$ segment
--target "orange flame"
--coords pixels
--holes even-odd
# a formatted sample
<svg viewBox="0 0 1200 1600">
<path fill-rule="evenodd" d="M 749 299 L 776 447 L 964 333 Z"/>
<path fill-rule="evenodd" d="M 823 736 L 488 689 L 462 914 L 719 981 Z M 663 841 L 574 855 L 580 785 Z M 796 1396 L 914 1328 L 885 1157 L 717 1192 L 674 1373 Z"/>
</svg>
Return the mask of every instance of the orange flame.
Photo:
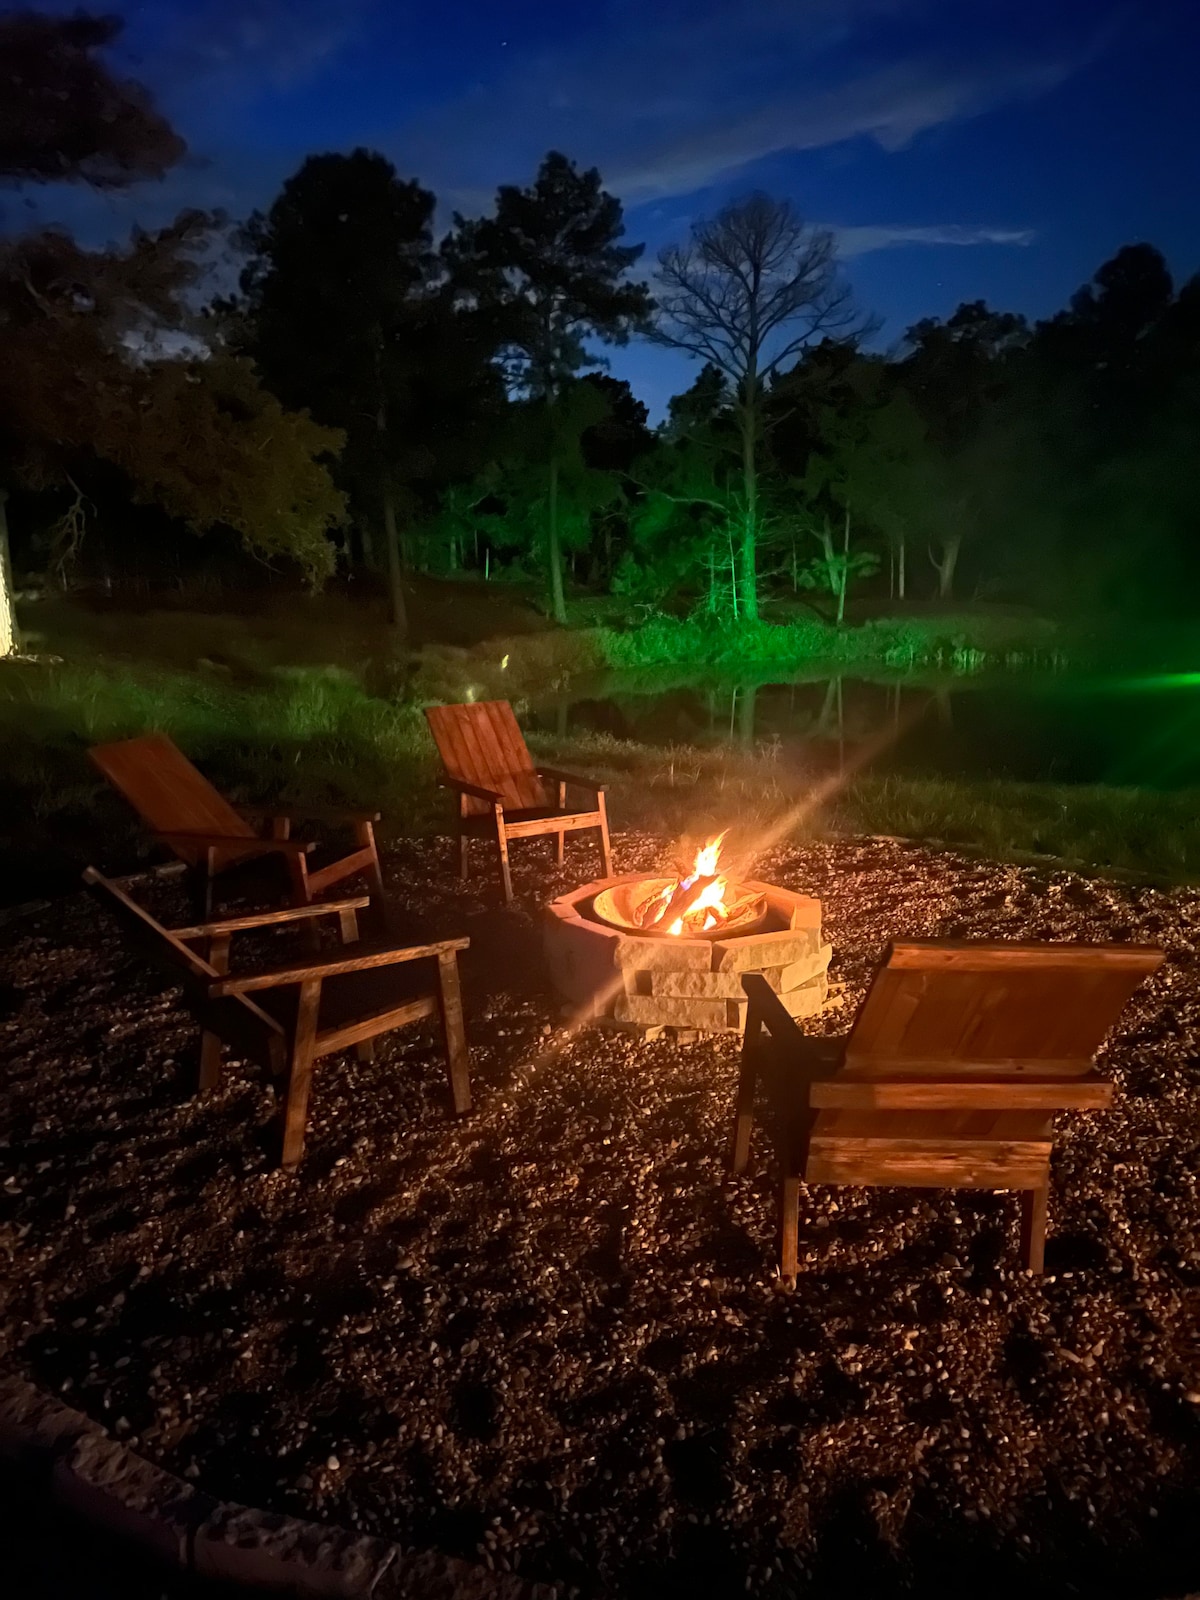
<svg viewBox="0 0 1200 1600">
<path fill-rule="evenodd" d="M 680 887 L 687 888 L 702 878 L 713 878 L 684 917 L 675 919 L 664 931 L 669 935 L 679 937 L 687 930 L 710 930 L 729 914 L 725 899 L 727 879 L 718 873 L 721 851 L 725 836 L 723 832 L 710 840 L 696 852 L 690 873 L 668 884 L 647 909 L 646 921 L 651 922 Z"/>
</svg>

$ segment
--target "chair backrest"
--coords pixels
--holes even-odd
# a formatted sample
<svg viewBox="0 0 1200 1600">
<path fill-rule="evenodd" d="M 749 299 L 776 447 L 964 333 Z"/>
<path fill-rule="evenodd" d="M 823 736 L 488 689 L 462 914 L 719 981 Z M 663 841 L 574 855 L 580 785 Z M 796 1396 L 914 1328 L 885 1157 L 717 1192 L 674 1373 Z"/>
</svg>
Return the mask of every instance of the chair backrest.
<svg viewBox="0 0 1200 1600">
<path fill-rule="evenodd" d="M 492 789 L 502 796 L 505 806 L 515 809 L 534 808 L 546 805 L 546 791 L 537 774 L 510 704 L 505 701 L 427 707 L 425 714 L 448 777 Z M 487 802 L 469 799 L 468 813 L 483 813 L 489 809 Z"/>
<path fill-rule="evenodd" d="M 157 833 L 207 834 L 233 838 L 254 837 L 254 830 L 165 734 L 154 733 L 90 748 L 90 759 L 121 794 L 126 798 L 150 828 Z M 205 860 L 205 847 L 172 843 L 175 853 L 194 867 Z"/>
<path fill-rule="evenodd" d="M 130 944 L 144 954 L 152 964 L 175 978 L 182 985 L 186 1003 L 203 1026 L 234 1037 L 260 1042 L 265 1033 L 279 1033 L 278 1023 L 246 996 L 238 995 L 209 999 L 207 986 L 220 976 L 217 969 L 162 924 L 119 885 L 89 866 L 82 877 L 95 898 L 118 920 Z"/>
<path fill-rule="evenodd" d="M 890 945 L 847 1041 L 843 1068 L 857 1077 L 1072 1078 L 1089 1073 L 1095 1054 L 1140 982 L 1163 963 L 1163 952 L 1156 947 L 1112 944 L 1037 944 L 936 941 L 915 941 Z"/>
</svg>

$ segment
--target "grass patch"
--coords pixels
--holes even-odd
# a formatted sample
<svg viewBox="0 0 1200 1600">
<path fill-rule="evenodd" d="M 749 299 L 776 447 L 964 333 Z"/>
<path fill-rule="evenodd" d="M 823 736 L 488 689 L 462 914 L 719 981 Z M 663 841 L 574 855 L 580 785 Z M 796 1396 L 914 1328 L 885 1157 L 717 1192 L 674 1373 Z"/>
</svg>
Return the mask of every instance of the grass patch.
<svg viewBox="0 0 1200 1600">
<path fill-rule="evenodd" d="M 1 860 L 4 899 L 11 903 L 68 887 L 86 860 L 117 871 L 149 854 L 151 847 L 131 812 L 94 773 L 85 756 L 89 744 L 153 729 L 168 731 L 233 799 L 378 807 L 385 816 L 384 835 L 449 831 L 452 804 L 437 784 L 437 762 L 418 702 L 368 692 L 348 670 L 290 667 L 245 685 L 203 672 L 10 663 L 0 668 L 0 753 L 7 781 L 0 793 L 0 832 L 10 842 Z M 844 781 L 809 754 L 786 758 L 779 746 L 649 746 L 602 735 L 536 736 L 530 742 L 541 755 L 608 781 L 613 824 L 682 836 L 731 828 L 734 848 L 824 831 L 891 834 L 969 847 L 1001 860 L 1048 855 L 1090 869 L 1147 874 L 1175 881 L 1200 880 L 1200 793 L 859 775 Z"/>
<path fill-rule="evenodd" d="M 1033 619 L 965 616 L 909 619 L 882 619 L 839 629 L 810 616 L 782 623 L 756 622 L 733 626 L 658 617 L 628 632 L 598 630 L 607 665 L 621 669 L 667 664 L 742 670 L 759 665 L 794 667 L 824 662 L 834 665 L 902 669 L 928 665 L 966 673 L 991 666 L 1028 666 L 1056 660 L 1055 631 L 1051 624 Z"/>
</svg>

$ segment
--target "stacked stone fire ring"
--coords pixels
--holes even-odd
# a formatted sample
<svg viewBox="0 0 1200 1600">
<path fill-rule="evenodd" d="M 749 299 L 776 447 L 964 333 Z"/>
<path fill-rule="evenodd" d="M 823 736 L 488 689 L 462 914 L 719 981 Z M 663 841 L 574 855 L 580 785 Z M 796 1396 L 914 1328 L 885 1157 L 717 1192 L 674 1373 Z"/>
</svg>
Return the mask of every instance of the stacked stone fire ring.
<svg viewBox="0 0 1200 1600">
<path fill-rule="evenodd" d="M 597 897 L 604 895 L 606 907 L 634 897 L 646 880 L 644 873 L 599 879 L 554 900 L 546 910 L 544 937 L 545 953 L 553 984 L 575 1012 L 638 1031 L 654 1033 L 670 1028 L 685 1035 L 695 1032 L 738 1032 L 744 1027 L 746 1002 L 740 979 L 747 972 L 762 972 L 791 1015 L 799 1019 L 817 1014 L 825 1004 L 830 947 L 821 940 L 821 903 L 815 898 L 756 881 L 741 880 L 737 891 L 763 897 L 764 912 L 748 930 L 675 936 L 638 929 L 625 931 L 601 919 L 594 908 Z"/>
</svg>

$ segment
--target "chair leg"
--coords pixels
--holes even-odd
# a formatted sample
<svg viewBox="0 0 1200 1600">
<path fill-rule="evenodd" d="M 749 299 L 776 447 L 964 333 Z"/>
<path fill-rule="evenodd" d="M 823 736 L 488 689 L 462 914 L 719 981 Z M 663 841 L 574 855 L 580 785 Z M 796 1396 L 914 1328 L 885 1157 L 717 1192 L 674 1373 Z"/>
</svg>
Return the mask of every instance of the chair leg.
<svg viewBox="0 0 1200 1600">
<path fill-rule="evenodd" d="M 466 819 L 469 815 L 468 808 L 468 797 L 460 792 L 459 801 L 459 876 L 462 881 L 466 881 L 468 876 L 469 854 L 469 839 L 466 829 Z"/>
<path fill-rule="evenodd" d="M 349 908 L 338 913 L 340 933 L 343 945 L 355 943 L 359 938 L 358 916 L 354 908 Z M 371 1038 L 359 1042 L 355 1047 L 357 1059 L 364 1062 L 373 1061 L 375 1057 L 374 1042 Z"/>
<path fill-rule="evenodd" d="M 288 870 L 292 886 L 292 904 L 297 906 L 311 904 L 314 898 L 309 880 L 307 859 L 302 855 L 289 857 Z M 316 918 L 308 919 L 303 935 L 306 944 L 311 952 L 316 953 L 320 945 L 319 932 Z"/>
<path fill-rule="evenodd" d="M 201 1092 L 216 1088 L 220 1083 L 222 1058 L 222 1041 L 217 1034 L 206 1030 L 202 1035 L 200 1055 L 199 1088 Z M 231 936 L 226 934 L 211 938 L 208 942 L 207 958 L 214 971 L 223 975 L 228 973 Z"/>
<path fill-rule="evenodd" d="M 469 1071 L 470 1061 L 462 1011 L 461 994 L 456 951 L 441 953 L 438 958 L 440 1007 L 448 1066 L 448 1075 L 455 1113 L 461 1114 L 471 1110 L 471 1095 Z"/>
<path fill-rule="evenodd" d="M 602 864 L 602 876 L 607 877 L 612 876 L 612 862 L 605 793 L 601 790 L 597 795 L 597 808 L 600 820 L 599 825 L 600 845 Z"/>
<path fill-rule="evenodd" d="M 504 822 L 503 807 L 498 804 L 494 808 L 494 814 L 499 855 L 500 874 L 505 902 L 510 905 L 514 899 L 509 861 L 507 839 Z"/>
<path fill-rule="evenodd" d="M 799 1190 L 800 1180 L 796 1175 L 785 1174 L 781 1188 L 781 1235 L 780 1264 L 781 1276 L 786 1279 L 795 1280 L 798 1270 Z"/>
<path fill-rule="evenodd" d="M 555 857 L 556 865 L 561 868 L 564 864 L 565 856 L 565 830 L 559 829 L 556 834 L 555 841 Z M 563 782 L 559 782 L 557 786 L 557 800 L 559 812 L 564 812 L 566 808 L 567 785 Z"/>
<path fill-rule="evenodd" d="M 216 847 L 209 846 L 206 850 L 201 879 L 198 884 L 197 902 L 201 913 L 201 921 L 212 921 L 214 898 L 214 881 L 216 873 Z"/>
<path fill-rule="evenodd" d="M 355 824 L 355 839 L 360 848 L 368 848 L 371 853 L 371 864 L 366 871 L 371 885 L 372 892 L 382 901 L 385 893 L 381 867 L 373 825 L 370 821 L 363 821 Z"/>
<path fill-rule="evenodd" d="M 322 982 L 317 979 L 301 982 L 290 1054 L 289 1074 L 285 1106 L 282 1149 L 282 1166 L 294 1169 L 303 1156 L 307 1119 L 307 1109 L 314 1066 L 317 1025 Z"/>
<path fill-rule="evenodd" d="M 1044 1273 L 1044 1256 L 1049 1194 L 1048 1180 L 1040 1188 L 1023 1191 L 1021 1195 L 1021 1249 L 1023 1261 L 1027 1270 L 1036 1275 Z"/>
<path fill-rule="evenodd" d="M 754 1102 L 757 1073 L 757 1052 L 760 1046 L 760 1025 L 757 1015 L 751 1006 L 748 1012 L 735 1099 L 735 1126 L 729 1168 L 734 1175 L 745 1171 L 749 1156 L 749 1147 L 754 1118 Z"/>
<path fill-rule="evenodd" d="M 201 1042 L 198 1087 L 200 1092 L 206 1092 L 219 1086 L 222 1066 L 222 1041 L 218 1035 L 210 1031 L 205 1031 L 202 1035 Z"/>
</svg>

